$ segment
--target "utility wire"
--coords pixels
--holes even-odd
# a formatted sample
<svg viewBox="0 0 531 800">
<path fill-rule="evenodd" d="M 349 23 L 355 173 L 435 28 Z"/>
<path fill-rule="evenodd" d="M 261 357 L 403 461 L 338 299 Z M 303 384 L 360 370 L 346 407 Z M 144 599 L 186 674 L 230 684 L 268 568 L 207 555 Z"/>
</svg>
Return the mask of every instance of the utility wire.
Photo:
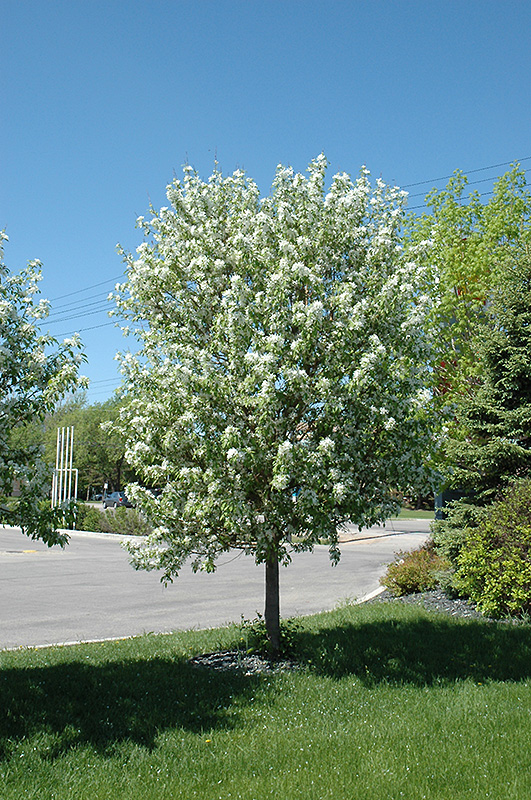
<svg viewBox="0 0 531 800">
<path fill-rule="evenodd" d="M 520 163 L 524 161 L 531 160 L 531 156 L 520 159 L 517 159 L 510 161 L 470 170 L 462 170 L 463 174 L 467 175 L 479 172 L 506 166 L 510 166 L 511 164 Z M 442 180 L 447 180 L 453 177 L 453 174 L 431 179 L 430 179 L 404 185 L 400 188 L 411 188 L 417 186 L 438 182 Z"/>
<path fill-rule="evenodd" d="M 102 395 L 108 395 L 109 389 L 101 389 L 97 391 L 91 391 L 90 386 L 88 390 L 90 392 L 90 396 L 92 397 L 96 397 Z M 117 389 L 120 387 L 118 386 L 115 388 Z"/>
<path fill-rule="evenodd" d="M 75 329 L 72 329 L 67 332 L 62 333 L 58 334 L 54 334 L 54 338 L 59 339 L 59 338 L 72 335 L 74 333 L 80 333 L 112 325 L 116 325 L 116 323 L 111 321 L 97 325 L 88 327 Z"/>
<path fill-rule="evenodd" d="M 123 273 L 117 277 L 111 278 L 106 280 L 78 290 L 54 298 L 49 302 L 54 302 L 57 300 L 76 295 L 89 290 L 118 280 L 124 277 Z"/>
<path fill-rule="evenodd" d="M 490 177 L 488 178 L 484 178 L 477 180 L 469 182 L 468 181 L 466 185 L 467 187 L 476 185 L 482 183 L 491 183 L 494 178 Z M 422 197 L 420 196 L 426 197 L 426 191 L 408 195 L 409 198 Z M 525 173 L 531 172 L 531 167 L 522 171 Z"/>
<path fill-rule="evenodd" d="M 102 379 L 95 381 L 90 380 L 90 385 L 92 386 L 101 384 L 114 383 L 119 383 L 121 379 L 117 377 L 116 378 Z"/>
<path fill-rule="evenodd" d="M 57 319 L 51 319 L 47 318 L 46 321 L 49 324 L 54 324 L 69 321 L 74 319 L 78 319 L 93 315 L 98 314 L 105 312 L 108 308 L 103 307 L 100 309 L 85 312 L 81 315 L 75 314 L 71 316 L 61 317 Z"/>
<path fill-rule="evenodd" d="M 99 292 L 99 293 L 91 295 L 88 297 L 82 299 L 78 299 L 68 303 L 58 306 L 54 306 L 52 310 L 54 313 L 60 310 L 71 310 L 79 306 L 83 307 L 89 300 L 94 300 L 99 297 L 99 302 L 103 302 L 108 296 L 108 294 L 104 292 Z"/>
<path fill-rule="evenodd" d="M 57 313 L 53 313 L 44 319 L 49 322 L 54 322 L 74 318 L 82 317 L 90 313 L 98 313 L 104 311 L 110 312 L 113 308 L 105 301 L 100 300 L 87 304 L 83 307 L 67 309 Z"/>
<path fill-rule="evenodd" d="M 518 159 L 514 159 L 509 161 L 469 170 L 462 170 L 464 175 L 468 175 L 517 164 L 531 160 L 531 156 Z M 54 302 L 58 300 L 80 294 L 91 289 L 99 287 L 119 280 L 125 277 L 123 273 L 120 275 L 106 280 L 54 298 L 49 302 Z M 402 185 L 401 188 L 406 189 L 424 185 L 432 184 L 451 179 L 455 173 L 447 175 Z M 468 183 L 467 186 L 475 185 L 484 182 L 489 182 L 495 178 L 487 178 Z M 411 207 L 407 210 L 418 210 L 426 207 L 426 203 Z M 102 325 L 82 329 L 85 330 L 90 330 L 113 323 L 105 323 Z M 412 198 L 423 196 L 423 192 L 408 195 Z M 77 305 L 78 300 L 73 303 L 59 308 L 68 308 L 69 305 Z M 485 197 L 492 196 L 494 192 L 490 192 L 483 195 Z M 527 172 L 531 171 L 531 167 L 524 171 Z M 83 299 L 79 303 L 83 304 Z M 87 300 L 93 298 L 84 298 Z"/>
<path fill-rule="evenodd" d="M 421 209 L 425 209 L 428 207 L 426 203 L 420 205 L 409 207 L 406 209 L 409 211 L 417 210 Z M 490 197 L 494 195 L 494 191 L 490 191 L 492 192 L 487 192 L 481 195 L 482 198 Z"/>
</svg>

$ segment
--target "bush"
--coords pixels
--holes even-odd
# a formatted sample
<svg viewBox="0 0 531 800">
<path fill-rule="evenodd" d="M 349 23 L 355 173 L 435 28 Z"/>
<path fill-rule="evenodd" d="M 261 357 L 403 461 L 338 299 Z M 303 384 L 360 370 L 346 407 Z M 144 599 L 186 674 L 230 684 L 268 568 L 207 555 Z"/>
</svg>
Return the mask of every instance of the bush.
<svg viewBox="0 0 531 800">
<path fill-rule="evenodd" d="M 389 566 L 386 573 L 381 579 L 381 584 L 395 596 L 431 590 L 439 584 L 441 576 L 449 570 L 451 566 L 449 561 L 434 551 L 431 544 L 410 552 L 398 552 L 398 560 Z"/>
<path fill-rule="evenodd" d="M 94 507 L 83 503 L 78 503 L 76 511 L 76 529 L 80 530 L 93 531 L 97 532 L 102 530 L 101 526 L 102 522 L 101 518 L 102 516 L 101 511 Z"/>
<path fill-rule="evenodd" d="M 143 516 L 135 509 L 122 508 L 101 510 L 90 505 L 79 503 L 77 508 L 76 523 L 76 529 L 81 530 L 110 533 L 115 533 L 123 535 L 145 535 L 151 533 L 151 527 Z"/>
<path fill-rule="evenodd" d="M 506 489 L 501 499 L 486 509 L 478 525 L 467 530 L 467 538 L 458 558 L 458 568 L 454 581 L 455 588 L 475 600 L 480 611 L 493 617 L 512 615 L 519 616 L 531 613 L 531 479 L 516 481 Z"/>
</svg>

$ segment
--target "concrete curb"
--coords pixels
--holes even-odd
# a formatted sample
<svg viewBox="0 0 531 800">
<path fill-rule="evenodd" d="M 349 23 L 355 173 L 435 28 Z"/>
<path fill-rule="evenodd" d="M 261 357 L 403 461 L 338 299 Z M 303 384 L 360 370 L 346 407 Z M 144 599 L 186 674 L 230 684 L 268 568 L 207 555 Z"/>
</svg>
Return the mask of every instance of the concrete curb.
<svg viewBox="0 0 531 800">
<path fill-rule="evenodd" d="M 355 605 L 362 604 L 370 600 L 379 595 L 385 591 L 385 586 L 381 586 L 365 595 L 361 598 L 355 601 Z"/>
<path fill-rule="evenodd" d="M 107 539 L 121 541 L 141 541 L 146 537 L 140 536 L 123 534 L 99 532 L 64 529 L 60 529 L 60 533 L 64 533 L 70 538 L 90 538 Z"/>
</svg>

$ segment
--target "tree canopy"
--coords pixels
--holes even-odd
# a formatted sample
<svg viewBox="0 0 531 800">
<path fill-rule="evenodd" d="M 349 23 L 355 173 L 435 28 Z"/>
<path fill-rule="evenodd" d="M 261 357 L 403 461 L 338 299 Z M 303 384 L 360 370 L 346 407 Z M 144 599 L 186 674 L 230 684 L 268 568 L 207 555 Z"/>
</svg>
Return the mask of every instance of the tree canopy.
<svg viewBox="0 0 531 800">
<path fill-rule="evenodd" d="M 477 357 L 478 328 L 482 325 L 490 296 L 502 278 L 508 256 L 518 250 L 529 231 L 531 218 L 531 196 L 526 184 L 525 173 L 517 164 L 495 182 L 492 197 L 486 202 L 477 191 L 464 198 L 469 181 L 461 171 L 457 171 L 444 190 L 434 190 L 426 197 L 429 213 L 409 218 L 410 241 L 416 246 L 419 241 L 430 240 L 430 247 L 424 251 L 436 302 L 433 307 L 430 321 L 435 330 L 434 369 L 438 377 L 436 388 L 443 405 L 451 404 L 473 392 L 482 369 Z"/>
<path fill-rule="evenodd" d="M 467 177 L 458 170 L 444 191 L 433 190 L 426 199 L 432 213 L 410 220 L 410 241 L 430 240 L 427 257 L 432 269 L 435 303 L 429 321 L 435 333 L 434 363 L 436 398 L 447 414 L 447 435 L 442 437 L 439 464 L 446 484 L 460 491 L 474 492 L 485 500 L 512 477 L 521 473 L 521 465 L 515 455 L 523 434 L 512 423 L 525 412 L 515 408 L 526 403 L 525 374 L 529 357 L 526 335 L 527 316 L 526 307 L 531 298 L 526 293 L 525 275 L 528 268 L 531 231 L 531 198 L 523 170 L 517 164 L 495 182 L 492 196 L 486 201 L 475 191 L 465 200 Z M 517 363 L 526 365 L 517 377 Z"/>
<path fill-rule="evenodd" d="M 387 518 L 397 506 L 393 490 L 427 481 L 424 459 L 431 442 L 424 410 L 429 401 L 430 343 L 423 324 L 431 302 L 421 288 L 426 279 L 411 250 L 406 256 L 401 246 L 404 194 L 378 180 L 372 187 L 367 169 L 356 180 L 338 173 L 325 191 L 326 159 L 322 155 L 310 163 L 307 177 L 279 165 L 270 195 L 261 199 L 257 185 L 240 170 L 225 178 L 217 169 L 205 182 L 189 166 L 167 189 L 169 205 L 138 221 L 146 236 L 135 257 L 126 254 L 127 278 L 117 296 L 117 306 L 141 345 L 137 354 L 126 353 L 120 358 L 129 400 L 121 421 L 129 460 L 145 482 L 162 490 L 159 498 L 137 485 L 128 490 L 156 527 L 148 541 L 129 546 L 136 567 L 162 569 L 164 580 L 171 580 L 189 558 L 194 569 L 213 570 L 218 554 L 238 546 L 266 565 L 266 624 L 273 649 L 277 649 L 279 612 L 278 565 L 327 538 L 332 559 L 339 559 L 337 526 L 347 521 L 366 526 Z"/>
<path fill-rule="evenodd" d="M 20 527 L 34 538 L 41 538 L 49 544 L 64 543 L 65 537 L 56 531 L 57 519 L 50 508 L 50 502 L 42 503 L 50 488 L 49 478 L 38 442 L 17 444 L 13 432 L 29 423 L 44 419 L 45 415 L 53 410 L 57 402 L 78 384 L 78 369 L 83 358 L 79 339 L 74 337 L 59 343 L 50 336 L 41 332 L 39 325 L 48 313 L 48 304 L 45 300 L 35 301 L 41 275 L 40 262 L 34 260 L 18 274 L 10 273 L 4 263 L 2 242 L 8 238 L 4 233 L 0 233 L 0 482 L 1 520 Z M 19 486 L 20 496 L 12 498 L 14 484 Z"/>
</svg>

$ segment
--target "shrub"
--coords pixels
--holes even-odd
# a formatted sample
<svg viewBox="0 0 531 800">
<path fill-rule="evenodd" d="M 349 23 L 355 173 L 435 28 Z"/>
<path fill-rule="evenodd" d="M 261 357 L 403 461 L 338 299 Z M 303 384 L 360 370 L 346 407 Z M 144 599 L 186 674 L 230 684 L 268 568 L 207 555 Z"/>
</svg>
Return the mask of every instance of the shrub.
<svg viewBox="0 0 531 800">
<path fill-rule="evenodd" d="M 114 533 L 125 535 L 145 535 L 151 533 L 151 528 L 145 518 L 135 509 L 122 508 L 101 510 L 92 506 L 81 503 L 77 506 L 76 529 L 99 532 Z"/>
<path fill-rule="evenodd" d="M 78 530 L 95 531 L 101 531 L 101 519 L 102 515 L 100 510 L 90 505 L 78 502 L 76 512 L 76 527 Z"/>
<path fill-rule="evenodd" d="M 486 509 L 478 526 L 467 530 L 467 538 L 458 558 L 458 569 L 454 581 L 456 588 L 476 602 L 479 609 L 484 613 L 494 617 L 513 615 L 517 616 L 531 613 L 531 479 L 516 481 L 506 489 L 501 499 Z"/>
<path fill-rule="evenodd" d="M 398 560 L 389 566 L 386 573 L 381 579 L 381 584 L 395 596 L 431 590 L 438 586 L 441 575 L 449 570 L 451 565 L 449 561 L 434 551 L 429 544 L 411 552 L 398 552 Z"/>
<path fill-rule="evenodd" d="M 248 654 L 254 654 L 266 657 L 271 657 L 271 648 L 263 616 L 259 614 L 255 620 L 248 620 L 242 615 L 239 627 L 239 648 Z M 280 620 L 280 644 L 279 657 L 288 657 L 294 654 L 298 637 L 302 628 L 298 620 L 289 618 Z"/>
</svg>

